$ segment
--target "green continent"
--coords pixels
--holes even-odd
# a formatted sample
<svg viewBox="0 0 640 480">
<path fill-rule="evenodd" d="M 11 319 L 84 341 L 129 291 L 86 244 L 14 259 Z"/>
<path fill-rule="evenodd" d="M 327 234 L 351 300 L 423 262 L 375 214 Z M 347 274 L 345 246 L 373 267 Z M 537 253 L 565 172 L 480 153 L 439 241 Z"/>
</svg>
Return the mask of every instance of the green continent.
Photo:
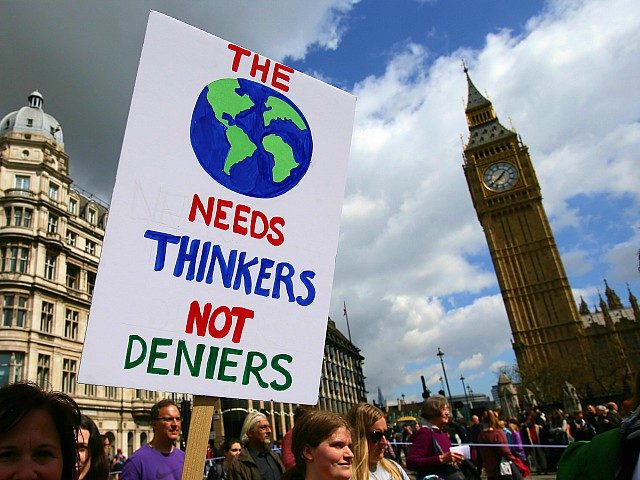
<svg viewBox="0 0 640 480">
<path fill-rule="evenodd" d="M 278 119 L 289 120 L 293 122 L 300 130 L 306 130 L 306 126 L 303 120 L 297 112 L 286 102 L 276 97 L 269 97 L 266 102 L 266 105 L 269 109 L 264 112 L 263 117 L 265 126 L 268 126 L 272 120 Z"/>
<path fill-rule="evenodd" d="M 230 124 L 222 115 L 226 113 L 233 119 L 240 113 L 253 107 L 255 103 L 246 95 L 238 95 L 236 89 L 240 87 L 237 79 L 219 79 L 208 85 L 207 99 L 213 111 L 215 116 L 226 128 L 226 137 L 230 144 L 230 148 L 223 169 L 228 176 L 232 166 L 244 160 L 252 155 L 257 148 L 246 133 L 240 127 Z"/>
<path fill-rule="evenodd" d="M 274 166 L 272 172 L 274 182 L 280 182 L 286 179 L 290 174 L 291 170 L 299 165 L 295 160 L 291 146 L 286 143 L 281 137 L 272 134 L 264 137 L 262 141 L 263 148 L 274 156 Z"/>
<path fill-rule="evenodd" d="M 249 109 L 255 105 L 248 95 L 239 95 L 235 90 L 241 87 L 236 79 L 226 78 L 211 82 L 208 86 L 207 100 L 211 106 L 216 118 L 225 125 L 229 126 L 228 121 L 223 118 L 223 114 L 226 113 L 232 118 L 241 112 Z"/>
<path fill-rule="evenodd" d="M 244 131 L 240 127 L 232 125 L 227 127 L 226 134 L 227 140 L 229 141 L 230 147 L 223 169 L 226 174 L 230 176 L 230 170 L 232 166 L 244 160 L 252 155 L 257 148 Z"/>
</svg>

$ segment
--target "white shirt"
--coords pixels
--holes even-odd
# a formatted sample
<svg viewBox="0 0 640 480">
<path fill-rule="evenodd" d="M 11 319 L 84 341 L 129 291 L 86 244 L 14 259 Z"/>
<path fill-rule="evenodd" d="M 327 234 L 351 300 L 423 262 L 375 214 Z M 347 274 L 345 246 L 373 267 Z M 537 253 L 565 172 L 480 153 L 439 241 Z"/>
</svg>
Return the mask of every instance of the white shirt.
<svg viewBox="0 0 640 480">
<path fill-rule="evenodd" d="M 374 468 L 369 467 L 369 480 L 392 480 L 392 476 L 390 472 L 380 466 L 379 461 Z M 394 461 L 389 459 L 385 459 L 389 462 L 397 469 L 401 476 L 402 480 L 409 480 L 408 476 L 402 467 Z"/>
</svg>

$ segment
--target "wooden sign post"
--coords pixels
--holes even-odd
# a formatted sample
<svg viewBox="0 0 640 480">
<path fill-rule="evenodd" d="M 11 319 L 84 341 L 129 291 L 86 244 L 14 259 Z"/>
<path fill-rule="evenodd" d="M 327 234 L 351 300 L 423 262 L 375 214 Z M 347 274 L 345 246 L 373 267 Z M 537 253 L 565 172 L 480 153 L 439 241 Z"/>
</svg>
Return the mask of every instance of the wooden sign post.
<svg viewBox="0 0 640 480">
<path fill-rule="evenodd" d="M 214 398 L 197 394 L 193 399 L 193 404 L 189 430 L 189 436 L 187 444 L 184 467 L 182 477 L 183 480 L 189 480 L 202 479 L 203 474 L 204 462 L 214 410 Z"/>
</svg>

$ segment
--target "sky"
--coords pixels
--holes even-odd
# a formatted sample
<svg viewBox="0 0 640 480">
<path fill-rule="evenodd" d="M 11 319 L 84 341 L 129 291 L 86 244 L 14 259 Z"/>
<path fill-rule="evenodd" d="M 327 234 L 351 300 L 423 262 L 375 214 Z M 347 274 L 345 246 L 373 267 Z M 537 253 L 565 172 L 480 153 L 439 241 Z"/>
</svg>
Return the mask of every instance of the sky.
<svg viewBox="0 0 640 480">
<path fill-rule="evenodd" d="M 352 340 L 362 351 L 369 399 L 377 398 L 378 387 L 391 404 L 404 394 L 406 401 L 420 400 L 422 374 L 432 392 L 440 389 L 441 364 L 436 354 L 441 347 L 452 395 L 462 394 L 461 374 L 476 393 L 489 393 L 501 367 L 515 364 L 509 325 L 484 235 L 475 214 L 462 169 L 462 150 L 468 134 L 464 112 L 467 86 L 460 60 L 464 59 L 475 84 L 492 102 L 502 124 L 516 130 L 529 148 L 543 193 L 543 201 L 575 296 L 595 305 L 606 279 L 628 305 L 627 287 L 640 297 L 637 254 L 640 243 L 640 176 L 637 157 L 640 150 L 640 61 L 640 10 L 633 0 L 536 1 L 488 0 L 333 0 L 258 2 L 244 1 L 0 1 L 0 117 L 26 104 L 28 94 L 37 88 L 44 97 L 44 109 L 61 123 L 74 183 L 108 203 L 111 195 L 149 9 L 156 10 L 270 57 L 358 96 L 330 313 L 344 335 L 348 333 L 342 305 L 346 302 Z"/>
</svg>

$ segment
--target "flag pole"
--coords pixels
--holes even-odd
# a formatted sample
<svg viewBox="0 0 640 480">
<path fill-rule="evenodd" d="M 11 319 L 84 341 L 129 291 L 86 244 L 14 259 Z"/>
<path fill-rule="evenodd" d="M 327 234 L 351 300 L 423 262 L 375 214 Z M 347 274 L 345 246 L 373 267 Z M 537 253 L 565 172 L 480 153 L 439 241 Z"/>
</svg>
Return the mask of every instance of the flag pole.
<svg viewBox="0 0 640 480">
<path fill-rule="evenodd" d="M 348 335 L 350 343 L 352 343 L 350 328 L 349 322 L 346 305 L 346 301 L 344 301 L 343 306 L 343 312 L 346 319 L 346 322 L 348 331 Z"/>
</svg>

